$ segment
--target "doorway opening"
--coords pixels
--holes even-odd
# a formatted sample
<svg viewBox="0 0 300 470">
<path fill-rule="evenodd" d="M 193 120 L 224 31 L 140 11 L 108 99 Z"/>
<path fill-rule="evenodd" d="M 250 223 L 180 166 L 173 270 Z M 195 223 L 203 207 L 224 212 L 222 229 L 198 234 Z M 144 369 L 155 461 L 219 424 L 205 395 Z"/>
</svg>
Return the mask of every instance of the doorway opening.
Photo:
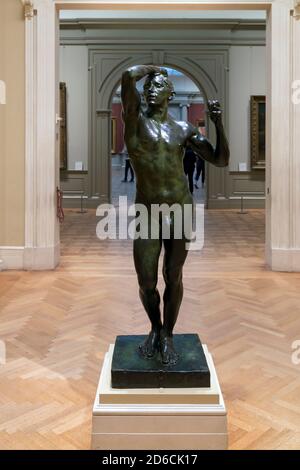
<svg viewBox="0 0 300 470">
<path fill-rule="evenodd" d="M 218 10 L 207 10 L 210 4 L 189 6 L 189 19 L 186 14 L 184 5 L 170 4 L 168 11 L 162 10 L 160 5 L 151 6 L 151 11 L 159 20 L 157 30 L 166 32 L 165 26 L 171 22 L 164 15 L 176 15 L 171 21 L 173 27 L 184 23 L 184 28 L 190 36 L 190 40 L 195 37 L 195 29 L 206 35 L 210 27 L 198 24 L 200 15 L 211 24 L 210 13 L 225 15 L 222 20 L 219 16 L 218 34 L 213 39 L 214 44 L 209 53 L 215 50 L 220 62 L 216 64 L 215 57 L 209 67 L 219 76 L 224 72 L 230 73 L 231 68 L 224 58 L 228 53 L 224 47 L 220 47 L 220 32 L 223 28 L 224 19 L 232 25 L 230 31 L 235 35 L 235 45 L 245 45 L 245 41 L 253 40 L 251 31 L 253 26 L 262 31 L 264 38 L 255 41 L 255 45 L 263 45 L 267 50 L 266 74 L 267 78 L 267 101 L 269 105 L 266 110 L 266 174 L 267 180 L 266 205 L 266 260 L 269 265 L 279 267 L 282 262 L 283 267 L 292 262 L 292 257 L 286 262 L 287 252 L 282 247 L 291 246 L 291 236 L 293 211 L 291 205 L 291 201 L 286 194 L 280 204 L 277 199 L 273 199 L 271 204 L 271 188 L 273 193 L 277 193 L 273 186 L 278 186 L 279 180 L 271 176 L 271 146 L 272 148 L 272 161 L 280 162 L 280 155 L 285 154 L 284 180 L 288 186 L 291 177 L 294 186 L 294 174 L 288 171 L 291 152 L 286 151 L 283 142 L 272 146 L 273 139 L 277 142 L 274 129 L 278 128 L 284 108 L 284 100 L 290 99 L 289 79 L 289 73 L 281 75 L 276 74 L 276 65 L 272 60 L 273 54 L 276 49 L 276 57 L 280 56 L 283 68 L 291 71 L 291 65 L 288 42 L 277 44 L 275 30 L 284 34 L 297 26 L 290 23 L 290 12 L 285 5 L 269 3 L 255 5 L 256 10 L 243 3 L 232 4 L 227 1 L 223 4 L 218 6 Z M 55 151 L 55 144 L 52 140 L 55 124 L 55 113 L 59 107 L 53 108 L 55 73 L 49 73 L 47 64 L 51 64 L 51 72 L 59 71 L 55 64 L 55 57 L 57 53 L 57 47 L 54 42 L 54 26 L 57 20 L 55 9 L 60 12 L 64 8 L 74 7 L 74 4 L 67 4 L 60 0 L 56 0 L 48 10 L 39 7 L 39 19 L 47 29 L 43 31 L 49 38 L 47 44 L 48 56 L 41 54 L 34 56 L 26 72 L 29 86 L 27 91 L 28 103 L 27 115 L 28 115 L 27 135 L 26 166 L 27 170 L 26 181 L 27 194 L 29 189 L 36 186 L 35 182 L 43 180 L 42 175 L 49 174 L 49 182 L 42 188 L 45 193 L 43 199 L 52 202 L 46 207 L 38 205 L 35 209 L 35 200 L 31 191 L 26 200 L 26 214 L 35 213 L 35 217 L 26 216 L 26 237 L 25 244 L 28 249 L 28 256 L 25 264 L 30 268 L 38 265 L 40 270 L 42 266 L 55 267 L 59 259 L 59 234 L 54 201 L 50 194 L 54 179 L 57 186 L 59 179 L 59 175 L 57 171 L 57 159 L 54 164 L 50 157 Z M 242 173 L 233 169 L 230 174 L 237 174 L 238 178 L 234 178 L 228 185 L 227 173 L 217 172 L 208 177 L 208 192 L 218 186 L 221 190 L 208 197 L 208 202 L 211 208 L 217 203 L 220 207 L 230 201 L 231 207 L 239 207 L 241 184 L 248 179 L 252 179 L 249 171 Z M 82 0 L 82 4 L 76 3 L 76 9 L 85 5 L 90 15 L 97 8 L 98 19 L 91 21 L 87 28 L 82 20 L 74 21 L 74 17 L 70 21 L 80 29 L 83 37 L 85 32 L 92 29 L 94 25 L 100 21 L 102 33 L 87 42 L 95 48 L 96 41 L 101 39 L 101 44 L 118 46 L 116 50 L 118 55 L 122 55 L 124 48 L 128 46 L 128 42 L 116 40 L 103 41 L 103 32 L 107 33 L 107 20 L 109 15 L 111 20 L 116 22 L 117 14 L 116 6 L 111 7 L 115 9 L 109 12 L 102 10 L 102 2 L 90 4 Z M 145 9 L 145 5 L 135 3 L 136 7 L 134 15 L 140 15 L 141 11 L 147 17 L 142 24 L 144 44 L 137 40 L 131 40 L 131 44 L 140 55 L 141 59 L 145 57 L 140 50 L 148 53 L 152 45 L 151 62 L 162 64 L 166 64 L 165 57 L 158 43 L 150 40 L 148 28 L 149 23 L 155 24 L 152 18 Z M 45 142 L 45 138 L 35 124 L 41 120 L 30 120 L 34 109 L 31 95 L 43 105 L 38 108 L 38 115 L 42 108 L 49 107 L 49 113 L 46 118 L 43 130 L 47 131 L 47 141 L 49 145 L 43 158 L 37 159 L 35 149 L 39 149 Z M 177 35 L 175 40 L 171 38 L 172 47 L 167 53 L 177 53 L 185 47 L 189 64 L 188 69 L 192 71 L 194 78 L 200 69 L 195 70 L 195 58 L 194 51 L 191 52 L 190 43 L 186 48 L 181 33 L 177 27 Z M 28 54 L 33 53 L 36 38 L 39 39 L 40 30 L 37 30 L 35 22 L 27 22 L 28 35 L 26 41 Z M 98 100 L 97 107 L 98 125 L 108 126 L 108 120 L 103 119 L 104 114 L 109 111 L 108 101 Z M 107 198 L 110 188 L 106 188 L 102 194 L 96 186 L 99 182 L 97 175 L 92 171 L 94 182 L 93 192 L 90 198 L 94 203 L 99 198 Z M 207 75 L 206 70 L 202 67 L 203 74 L 201 84 L 214 86 Z M 37 256 L 32 256 L 40 250 L 47 254 L 47 260 L 40 264 Z M 185 70 L 179 53 L 178 54 L 179 61 L 173 60 L 169 63 L 179 69 Z M 291 117 L 284 124 L 286 137 L 292 132 L 290 125 Z M 69 31 L 68 41 L 74 45 L 77 41 L 68 25 Z M 202 37 L 197 43 L 197 47 L 209 44 L 212 38 L 208 41 Z M 126 5 L 123 10 L 127 16 L 126 22 L 132 12 L 130 6 Z M 279 221 L 277 213 L 281 213 L 280 218 L 284 223 L 279 224 L 272 222 L 272 218 Z M 239 42 L 237 33 L 239 29 L 243 30 L 243 39 Z M 236 197 L 228 197 L 228 188 L 238 194 Z M 264 204 L 264 190 L 260 191 L 262 204 Z M 228 77 L 223 91 L 228 91 Z M 276 100 L 279 94 L 281 96 L 280 107 Z M 131 25 L 139 21 L 136 16 L 132 20 Z M 261 178 L 260 185 L 264 189 L 264 178 Z M 112 69 L 118 69 L 115 63 L 111 62 Z M 37 87 L 37 81 L 36 74 L 39 78 L 41 86 Z M 233 16 L 237 14 L 244 15 L 242 19 Z M 228 111 L 229 107 L 227 102 L 224 108 Z M 280 180 L 282 185 L 283 173 L 281 172 Z M 64 11 L 72 15 L 71 9 Z M 251 17 L 251 28 L 247 23 Z M 233 10 L 233 6 L 238 7 L 239 11 Z M 209 98 L 213 97 L 214 93 L 209 93 Z M 102 166 L 99 174 L 104 174 Z M 190 26 L 189 21 L 194 25 L 194 29 Z M 134 59 L 134 63 L 143 63 Z M 93 101 L 93 97 L 89 96 L 89 101 Z M 180 14 L 180 21 L 175 17 Z M 43 50 L 43 42 L 39 50 Z M 126 29 L 131 32 L 131 26 Z M 37 37 L 33 34 L 36 29 Z M 284 99 L 281 91 L 284 90 Z M 279 227 L 277 232 L 274 227 Z M 147 22 L 147 28 L 143 27 Z M 290 115 L 294 113 L 292 108 Z M 246 71 L 242 66 L 241 70 Z M 291 140 L 288 140 L 290 146 Z"/>
<path fill-rule="evenodd" d="M 169 106 L 169 112 L 177 120 L 189 121 L 200 129 L 215 144 L 215 127 L 207 117 L 207 100 L 217 98 L 221 103 L 226 131 L 230 141 L 231 153 L 230 167 L 226 169 L 205 165 L 205 183 L 195 170 L 191 187 L 197 202 L 205 203 L 205 207 L 214 209 L 235 208 L 239 211 L 242 197 L 247 207 L 263 207 L 265 187 L 264 170 L 252 171 L 251 164 L 249 116 L 251 93 L 262 95 L 266 93 L 265 33 L 266 19 L 264 12 L 199 12 L 182 15 L 160 11 L 145 12 L 80 11 L 62 10 L 61 17 L 60 48 L 62 79 L 67 75 L 70 81 L 70 105 L 72 88 L 74 99 L 81 102 L 77 105 L 77 114 L 70 111 L 70 127 L 75 114 L 81 122 L 70 132 L 79 143 L 73 147 L 78 151 L 84 143 L 83 157 L 70 157 L 70 163 L 79 160 L 80 169 L 68 169 L 69 176 L 61 182 L 64 190 L 72 182 L 72 188 L 79 191 L 85 189 L 84 200 L 87 208 L 95 208 L 103 202 L 117 204 L 119 195 L 127 195 L 130 202 L 134 200 L 135 182 L 129 168 L 124 147 L 122 115 L 120 97 L 120 79 L 124 69 L 137 64 L 160 64 L 169 69 L 169 75 L 175 86 L 176 96 Z M 66 206 L 71 207 L 80 202 L 76 196 L 66 196 Z M 237 45 L 229 44 L 233 37 L 242 41 Z M 259 69 L 261 73 L 253 75 L 249 71 Z M 237 24 L 233 33 L 232 24 L 234 17 Z M 158 28 L 163 22 L 164 30 L 158 33 Z M 244 40 L 245 29 L 250 39 Z M 137 83 L 142 94 L 142 81 Z M 178 41 L 178 27 L 181 37 Z M 80 133 L 84 133 L 83 140 Z"/>
</svg>

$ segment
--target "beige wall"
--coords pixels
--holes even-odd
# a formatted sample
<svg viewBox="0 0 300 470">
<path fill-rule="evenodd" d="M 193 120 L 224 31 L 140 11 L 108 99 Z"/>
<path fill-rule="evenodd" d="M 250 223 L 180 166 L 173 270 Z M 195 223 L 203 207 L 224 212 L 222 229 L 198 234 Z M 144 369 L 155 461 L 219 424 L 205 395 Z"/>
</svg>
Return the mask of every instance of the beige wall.
<svg viewBox="0 0 300 470">
<path fill-rule="evenodd" d="M 0 79 L 6 83 L 6 105 L 0 104 L 0 246 L 24 246 L 24 191 L 25 127 L 25 51 L 24 47 L 25 37 L 25 25 L 21 0 L 1 0 L 0 50 Z"/>
</svg>

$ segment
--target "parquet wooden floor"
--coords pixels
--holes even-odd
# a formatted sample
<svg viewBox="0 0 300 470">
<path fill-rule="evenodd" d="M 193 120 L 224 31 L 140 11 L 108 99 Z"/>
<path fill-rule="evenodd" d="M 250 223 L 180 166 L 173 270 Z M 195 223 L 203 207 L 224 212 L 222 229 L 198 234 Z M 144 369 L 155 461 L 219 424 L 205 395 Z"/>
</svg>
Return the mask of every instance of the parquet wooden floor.
<svg viewBox="0 0 300 470">
<path fill-rule="evenodd" d="M 90 447 L 91 411 L 100 369 L 104 354 L 116 335 L 148 332 L 149 325 L 140 303 L 132 258 L 132 246 L 130 241 L 99 241 L 95 235 L 96 220 L 94 210 L 82 215 L 69 209 L 62 230 L 62 255 L 60 267 L 55 272 L 0 272 L 0 339 L 6 347 L 6 365 L 0 365 L 0 449 L 86 449 Z M 300 338 L 300 274 L 271 272 L 264 266 L 264 211 L 253 210 L 242 216 L 235 211 L 207 211 L 205 227 L 205 247 L 202 251 L 189 253 L 184 272 L 185 295 L 175 332 L 197 332 L 212 352 L 228 410 L 230 449 L 300 449 L 300 366 L 292 363 L 292 342 Z"/>
</svg>

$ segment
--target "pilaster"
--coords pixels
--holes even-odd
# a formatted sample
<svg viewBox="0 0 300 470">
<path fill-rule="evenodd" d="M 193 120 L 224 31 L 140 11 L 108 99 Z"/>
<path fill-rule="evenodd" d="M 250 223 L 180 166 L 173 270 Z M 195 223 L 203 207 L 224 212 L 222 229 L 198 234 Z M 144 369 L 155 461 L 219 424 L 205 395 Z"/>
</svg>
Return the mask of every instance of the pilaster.
<svg viewBox="0 0 300 470">
<path fill-rule="evenodd" d="M 25 236 L 24 269 L 53 269 L 57 265 L 59 256 L 59 240 L 58 223 L 56 215 L 56 185 L 58 181 L 56 170 L 57 163 L 56 144 L 58 137 L 58 130 L 56 122 L 56 76 L 55 72 L 56 50 L 56 16 L 55 5 L 52 0 L 36 0 L 32 2 L 25 2 L 26 38 L 26 133 L 25 208 Z"/>
<path fill-rule="evenodd" d="M 266 248 L 267 262 L 273 270 L 284 271 L 300 271 L 300 218 L 299 214 L 300 204 L 299 199 L 300 195 L 299 180 L 300 172 L 299 147 L 297 139 L 300 122 L 300 113 L 299 104 L 294 104 L 292 99 L 293 83 L 300 75 L 300 64 L 298 47 L 300 38 L 300 30 L 299 15 L 290 9 L 291 2 L 287 0 L 276 0 L 273 4 L 268 20 L 267 42 L 268 48 L 267 116 L 266 197 Z"/>
</svg>

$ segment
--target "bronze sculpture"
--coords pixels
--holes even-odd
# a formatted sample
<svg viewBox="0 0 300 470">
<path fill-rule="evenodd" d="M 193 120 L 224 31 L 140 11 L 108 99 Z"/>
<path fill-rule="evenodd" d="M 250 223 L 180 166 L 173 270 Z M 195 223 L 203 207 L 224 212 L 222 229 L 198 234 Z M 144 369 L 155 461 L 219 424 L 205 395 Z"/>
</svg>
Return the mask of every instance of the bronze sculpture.
<svg viewBox="0 0 300 470">
<path fill-rule="evenodd" d="M 205 160 L 220 167 L 229 165 L 229 149 L 222 122 L 220 105 L 216 100 L 208 102 L 209 114 L 216 127 L 217 141 L 215 150 L 210 143 L 195 127 L 188 123 L 175 121 L 168 114 L 168 103 L 174 94 L 174 90 L 166 69 L 155 66 L 140 65 L 130 68 L 123 73 L 121 94 L 123 107 L 123 117 L 125 125 L 125 141 L 136 177 L 136 202 L 149 207 L 153 204 L 192 204 L 192 199 L 183 170 L 183 161 L 184 149 L 188 145 Z M 160 349 L 163 364 L 173 365 L 179 360 L 173 344 L 173 332 L 183 295 L 182 270 L 187 255 L 186 238 L 176 239 L 172 236 L 167 240 L 161 237 L 157 239 L 144 239 L 138 238 L 134 240 L 134 261 L 138 278 L 140 297 L 151 323 L 151 330 L 146 340 L 140 347 L 141 354 L 145 357 L 151 357 Z M 163 274 L 165 283 L 163 321 L 161 320 L 160 305 L 160 298 L 157 288 L 158 263 L 162 245 L 165 251 L 163 269 Z M 144 91 L 147 106 L 146 112 L 142 111 L 140 95 L 136 88 L 136 82 L 146 76 Z M 174 220 L 170 217 L 169 224 L 173 230 Z"/>
</svg>

